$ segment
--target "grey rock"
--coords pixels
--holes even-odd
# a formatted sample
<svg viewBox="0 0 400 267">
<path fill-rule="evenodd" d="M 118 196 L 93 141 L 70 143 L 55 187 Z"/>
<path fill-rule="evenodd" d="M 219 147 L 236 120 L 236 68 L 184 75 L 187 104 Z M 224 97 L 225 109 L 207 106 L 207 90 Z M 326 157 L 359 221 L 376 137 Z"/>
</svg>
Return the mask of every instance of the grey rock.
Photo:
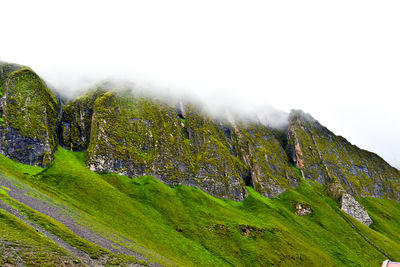
<svg viewBox="0 0 400 267">
<path fill-rule="evenodd" d="M 27 164 L 34 166 L 44 166 L 43 162 L 47 161 L 46 155 L 52 155 L 52 150 L 49 143 L 39 139 L 27 137 L 23 135 L 17 130 L 13 128 L 9 127 L 0 127 L 0 136 L 1 140 L 0 145 L 0 153 L 12 159 L 22 163 Z"/>
<path fill-rule="evenodd" d="M 355 200 L 353 196 L 347 193 L 346 193 L 342 195 L 341 200 L 341 210 L 342 210 L 349 215 L 364 224 L 368 226 L 370 226 L 373 222 L 372 220 L 365 209 L 360 203 Z"/>
</svg>

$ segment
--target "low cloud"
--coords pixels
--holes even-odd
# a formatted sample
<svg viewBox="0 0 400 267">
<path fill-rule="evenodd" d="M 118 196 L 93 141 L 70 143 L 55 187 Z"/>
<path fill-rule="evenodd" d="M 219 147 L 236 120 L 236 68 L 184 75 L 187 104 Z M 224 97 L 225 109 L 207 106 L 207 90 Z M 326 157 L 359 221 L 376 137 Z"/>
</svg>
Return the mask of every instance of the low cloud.
<svg viewBox="0 0 400 267">
<path fill-rule="evenodd" d="M 399 89 L 400 35 L 394 34 L 400 24 L 399 1 L 367 2 L 361 0 L 328 2 L 324 1 L 252 1 L 248 2 L 216 1 L 203 1 L 195 3 L 188 1 L 81 1 L 73 0 L 66 2 L 21 0 L 2 3 L 2 21 L 13 22 L 2 28 L 2 35 L 6 38 L 0 43 L 1 59 L 30 66 L 50 84 L 70 98 L 100 80 L 111 78 L 129 80 L 142 87 L 153 87 L 165 94 L 188 94 L 206 104 L 208 111 L 217 115 L 227 106 L 242 114 L 257 113 L 261 121 L 272 120 L 277 128 L 291 109 L 303 109 L 332 131 L 360 147 L 377 153 L 393 165 L 400 167 L 399 151 L 400 145 Z M 269 111 L 268 105 L 271 105 L 287 113 Z"/>
</svg>

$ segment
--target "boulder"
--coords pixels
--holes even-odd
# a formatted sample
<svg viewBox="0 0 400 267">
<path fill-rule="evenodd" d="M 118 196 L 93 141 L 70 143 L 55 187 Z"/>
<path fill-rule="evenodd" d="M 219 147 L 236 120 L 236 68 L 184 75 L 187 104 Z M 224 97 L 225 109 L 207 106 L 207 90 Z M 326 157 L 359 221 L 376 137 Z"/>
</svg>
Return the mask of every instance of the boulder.
<svg viewBox="0 0 400 267">
<path fill-rule="evenodd" d="M 372 220 L 365 209 L 360 203 L 355 200 L 353 196 L 347 193 L 346 193 L 342 195 L 341 200 L 341 210 L 342 210 L 349 215 L 367 226 L 370 226 L 373 222 Z"/>
</svg>

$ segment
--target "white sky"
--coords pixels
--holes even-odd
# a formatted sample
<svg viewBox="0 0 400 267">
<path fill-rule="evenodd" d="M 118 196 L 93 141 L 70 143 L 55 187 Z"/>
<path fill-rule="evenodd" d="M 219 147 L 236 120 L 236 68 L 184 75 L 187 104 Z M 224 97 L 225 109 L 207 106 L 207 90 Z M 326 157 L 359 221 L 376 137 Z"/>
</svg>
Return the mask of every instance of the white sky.
<svg viewBox="0 0 400 267">
<path fill-rule="evenodd" d="M 267 103 L 285 111 L 295 108 L 303 109 L 335 133 L 343 136 L 360 147 L 377 153 L 400 169 L 400 114 L 399 110 L 400 68 L 400 1 L 287 1 L 283 0 L 277 1 L 118 1 L 0 1 L 1 14 L 0 43 L 0 59 L 30 66 L 47 81 L 57 87 L 69 92 L 88 85 L 95 80 L 112 76 L 124 77 L 134 81 L 148 82 L 156 86 L 189 91 L 216 103 L 232 103 L 243 106 Z"/>
</svg>

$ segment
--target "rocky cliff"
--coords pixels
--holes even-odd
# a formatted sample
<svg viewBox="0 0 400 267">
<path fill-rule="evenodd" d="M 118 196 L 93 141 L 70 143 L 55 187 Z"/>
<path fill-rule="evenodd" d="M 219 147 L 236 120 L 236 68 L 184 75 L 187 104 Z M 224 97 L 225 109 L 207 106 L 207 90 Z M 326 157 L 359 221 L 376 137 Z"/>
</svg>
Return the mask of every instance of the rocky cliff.
<svg viewBox="0 0 400 267">
<path fill-rule="evenodd" d="M 57 144 L 56 134 L 57 112 L 57 102 L 52 93 L 41 78 L 29 68 L 18 65 L 0 62 L 0 136 L 1 140 L 0 147 L 0 153 L 6 156 L 23 163 L 38 166 L 46 166 L 52 162 Z"/>
<path fill-rule="evenodd" d="M 87 150 L 87 166 L 94 171 L 114 172 L 132 177 L 144 175 L 153 175 L 168 184 L 182 184 L 196 186 L 217 197 L 241 200 L 247 195 L 245 184 L 250 185 L 265 196 L 276 196 L 292 186 L 296 186 L 300 177 L 271 129 L 257 122 L 248 122 L 229 116 L 224 119 L 212 119 L 196 106 L 180 102 L 169 103 L 137 93 L 120 90 L 104 90 L 111 85 L 100 84 L 98 88 L 68 103 L 62 110 L 60 126 L 60 142 L 64 147 L 74 150 Z"/>
<path fill-rule="evenodd" d="M 96 88 L 92 88 L 85 94 L 65 104 L 62 108 L 61 116 L 58 126 L 58 136 L 60 145 L 73 151 L 83 151 L 87 149 L 89 145 L 93 108 L 95 100 L 106 91 L 102 88 L 107 84 L 99 84 Z"/>
<path fill-rule="evenodd" d="M 179 117 L 175 107 L 154 99 L 128 93 L 118 93 L 114 91 L 109 91 L 97 99 L 94 104 L 91 128 L 91 136 L 87 156 L 87 165 L 91 170 L 114 172 L 132 177 L 144 175 L 153 175 L 168 184 L 183 184 L 197 186 L 215 196 L 241 200 L 247 195 L 244 184 L 239 174 L 239 168 L 240 162 L 230 154 L 228 149 L 223 142 L 223 130 L 206 117 L 201 117 L 189 108 L 186 117 Z"/>
<path fill-rule="evenodd" d="M 13 64 L 0 63 L 1 100 L 0 153 L 18 161 L 32 165 L 47 166 L 52 160 L 57 144 L 74 151 L 86 151 L 86 164 L 91 170 L 99 172 L 112 172 L 132 177 L 151 175 L 168 184 L 181 184 L 195 186 L 217 197 L 242 200 L 247 196 L 246 184 L 267 197 L 277 196 L 289 188 L 296 187 L 300 179 L 311 179 L 331 188 L 339 188 L 337 199 L 345 193 L 355 196 L 389 197 L 400 201 L 400 173 L 375 154 L 359 149 L 341 137 L 335 135 L 303 111 L 291 111 L 286 128 L 274 129 L 267 123 L 252 118 L 244 119 L 228 113 L 217 118 L 211 117 L 196 105 L 179 101 L 165 101 L 156 97 L 145 95 L 134 88 L 122 88 L 110 82 L 98 83 L 86 93 L 62 105 L 58 104 L 54 96 L 43 81 L 29 68 Z"/>
<path fill-rule="evenodd" d="M 322 184 L 327 185 L 334 183 L 340 183 L 345 189 L 349 193 L 354 196 L 370 196 L 379 198 L 384 197 L 400 200 L 400 175 L 398 170 L 392 167 L 376 154 L 360 149 L 350 143 L 342 137 L 334 134 L 309 115 L 301 111 L 293 110 L 289 116 L 288 139 L 288 150 L 291 158 L 294 163 L 302 172 L 304 178 L 314 180 Z"/>
</svg>

